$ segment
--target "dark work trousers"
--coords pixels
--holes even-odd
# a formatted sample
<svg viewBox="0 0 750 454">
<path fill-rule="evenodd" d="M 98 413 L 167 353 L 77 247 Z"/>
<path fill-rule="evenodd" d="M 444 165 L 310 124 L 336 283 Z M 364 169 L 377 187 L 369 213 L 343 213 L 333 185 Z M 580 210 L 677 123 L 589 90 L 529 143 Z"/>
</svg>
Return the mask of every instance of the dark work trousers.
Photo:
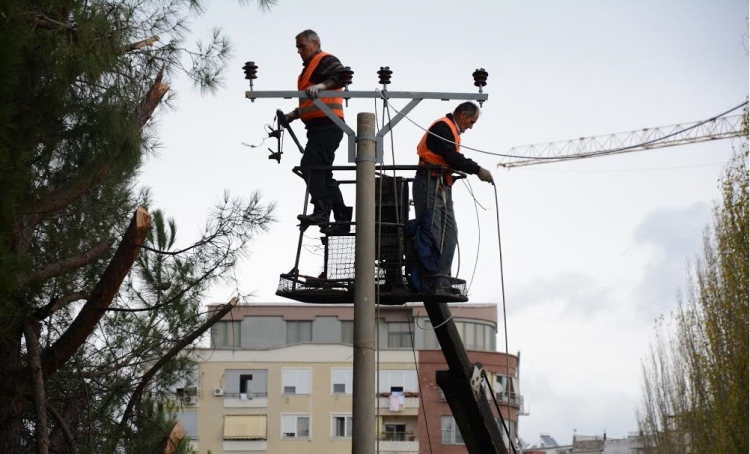
<svg viewBox="0 0 750 454">
<path fill-rule="evenodd" d="M 301 161 L 301 166 L 331 166 L 334 161 L 336 151 L 343 137 L 343 131 L 336 126 L 312 127 L 307 130 L 307 142 Z M 335 210 L 344 206 L 343 198 L 338 183 L 334 178 L 332 170 L 310 170 L 302 169 L 302 174 L 308 184 L 309 191 L 311 198 L 310 202 L 314 204 L 318 201 L 328 201 Z"/>
<path fill-rule="evenodd" d="M 452 263 L 457 243 L 457 228 L 452 199 L 452 188 L 445 185 L 442 176 L 435 176 L 415 175 L 412 193 L 417 219 L 425 209 L 431 211 L 431 232 L 440 249 L 440 257 L 438 269 L 438 274 L 451 275 Z"/>
</svg>

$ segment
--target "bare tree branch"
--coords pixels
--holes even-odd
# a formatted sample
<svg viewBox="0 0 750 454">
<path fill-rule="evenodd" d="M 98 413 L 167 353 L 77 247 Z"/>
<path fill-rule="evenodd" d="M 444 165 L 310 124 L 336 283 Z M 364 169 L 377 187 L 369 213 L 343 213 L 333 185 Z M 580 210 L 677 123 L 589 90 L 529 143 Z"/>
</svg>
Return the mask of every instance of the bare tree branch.
<svg viewBox="0 0 750 454">
<path fill-rule="evenodd" d="M 144 47 L 150 46 L 159 41 L 159 36 L 152 36 L 152 37 L 133 43 L 125 45 L 122 49 L 123 53 L 127 53 Z"/>
<path fill-rule="evenodd" d="M 70 447 L 71 452 L 75 450 L 75 441 L 66 421 L 63 417 L 51 404 L 52 403 L 47 402 L 47 409 L 52 415 L 55 419 L 57 423 L 59 429 Z M 61 452 L 61 449 L 56 448 L 58 443 L 55 443 L 55 433 L 53 432 L 50 442 L 50 452 Z"/>
<path fill-rule="evenodd" d="M 118 430 L 114 432 L 119 435 L 122 435 L 129 420 L 132 416 L 135 408 L 141 401 L 142 395 L 151 380 L 161 368 L 177 355 L 181 351 L 199 337 L 231 310 L 239 300 L 235 297 L 222 307 L 219 307 L 209 319 L 191 333 L 178 342 L 144 374 L 132 394 L 119 425 Z M 114 441 L 116 444 L 119 440 Z"/>
<path fill-rule="evenodd" d="M 35 428 L 37 447 L 37 454 L 49 454 L 49 444 L 46 408 L 46 397 L 40 357 L 40 346 L 38 340 L 38 329 L 33 325 L 38 322 L 27 319 L 24 323 L 24 333 L 29 357 L 34 404 L 36 415 Z"/>
<path fill-rule="evenodd" d="M 54 344 L 43 350 L 41 355 L 43 372 L 45 376 L 51 375 L 67 362 L 93 331 L 111 303 L 125 277 L 130 270 L 140 249 L 145 240 L 151 224 L 151 216 L 144 208 L 139 207 L 136 211 L 115 254 L 79 314 L 66 330 Z"/>
<path fill-rule="evenodd" d="M 138 118 L 139 124 L 143 127 L 148 122 L 157 106 L 158 106 L 170 87 L 168 84 L 162 82 L 165 67 L 163 65 L 157 74 L 154 82 L 142 101 L 138 109 Z"/>
</svg>

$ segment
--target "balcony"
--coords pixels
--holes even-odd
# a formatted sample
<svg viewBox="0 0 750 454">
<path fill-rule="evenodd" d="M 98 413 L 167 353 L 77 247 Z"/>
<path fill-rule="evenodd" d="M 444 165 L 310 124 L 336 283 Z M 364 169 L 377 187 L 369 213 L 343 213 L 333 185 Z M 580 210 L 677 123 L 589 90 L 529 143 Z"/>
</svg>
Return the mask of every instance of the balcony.
<svg viewBox="0 0 750 454">
<path fill-rule="evenodd" d="M 379 439 L 379 453 L 383 454 L 402 453 L 414 453 L 419 452 L 419 444 L 414 432 L 385 432 L 380 434 Z"/>
<path fill-rule="evenodd" d="M 223 403 L 224 408 L 264 408 L 268 406 L 267 392 L 259 392 L 257 393 L 223 393 L 224 400 Z"/>
<path fill-rule="evenodd" d="M 388 410 L 395 413 L 410 409 L 418 409 L 420 404 L 419 393 L 415 392 L 404 392 L 403 405 L 397 410 L 390 410 L 391 406 L 390 397 L 390 393 L 380 393 L 377 395 L 378 403 L 378 407 L 382 409 L 390 409 Z"/>
<path fill-rule="evenodd" d="M 506 392 L 496 392 L 496 399 L 500 402 L 506 403 L 511 406 L 522 408 L 523 406 L 523 396 L 514 392 L 510 392 L 504 391 Z"/>
</svg>

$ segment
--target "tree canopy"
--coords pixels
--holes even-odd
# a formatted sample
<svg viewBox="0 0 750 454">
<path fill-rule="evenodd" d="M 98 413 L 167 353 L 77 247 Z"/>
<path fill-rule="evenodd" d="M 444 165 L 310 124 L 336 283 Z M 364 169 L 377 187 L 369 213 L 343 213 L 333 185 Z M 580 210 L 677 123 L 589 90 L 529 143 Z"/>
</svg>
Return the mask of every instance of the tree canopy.
<svg viewBox="0 0 750 454">
<path fill-rule="evenodd" d="M 163 420 L 155 405 L 168 401 L 169 391 L 192 366 L 187 356 L 190 346 L 230 304 L 208 316 L 200 312 L 200 299 L 212 282 L 225 278 L 246 251 L 249 241 L 272 221 L 273 204 L 262 204 L 258 193 L 244 200 L 227 194 L 208 217 L 202 236 L 190 246 L 177 251 L 176 223 L 159 210 L 150 211 L 149 190 L 137 186 L 138 171 L 155 144 L 152 115 L 170 94 L 169 78 L 179 70 L 206 91 L 216 90 L 230 51 L 230 41 L 217 29 L 206 44 L 189 47 L 187 17 L 203 12 L 204 5 L 196 0 L 17 0 L 0 5 L 0 95 L 3 101 L 0 113 L 0 384 L 0 445 L 7 454 L 34 452 L 144 452 L 132 440 Z M 273 1 L 255 2 L 267 8 Z"/>
<path fill-rule="evenodd" d="M 690 271 L 687 289 L 676 311 L 669 317 L 663 318 L 650 352 L 643 364 L 643 403 L 639 412 L 639 424 L 644 437 L 646 452 L 665 454 L 712 452 L 740 453 L 748 452 L 748 340 L 750 336 L 748 329 L 748 246 L 748 144 L 744 139 L 725 171 L 720 183 L 721 199 L 714 207 L 713 222 L 704 234 L 703 251 Z M 747 110 L 745 116 L 745 135 L 747 135 Z"/>
</svg>

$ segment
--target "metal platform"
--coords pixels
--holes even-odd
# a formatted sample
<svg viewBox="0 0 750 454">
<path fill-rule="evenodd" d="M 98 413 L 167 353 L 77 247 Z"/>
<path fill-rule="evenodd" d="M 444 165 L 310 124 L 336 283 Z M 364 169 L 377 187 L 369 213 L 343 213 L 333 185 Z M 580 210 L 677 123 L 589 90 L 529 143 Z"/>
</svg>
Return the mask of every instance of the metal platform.
<svg viewBox="0 0 750 454">
<path fill-rule="evenodd" d="M 415 239 L 406 237 L 405 227 L 410 217 L 410 184 L 414 178 L 385 174 L 385 170 L 402 171 L 415 171 L 419 166 L 386 166 L 377 173 L 372 193 L 375 200 L 375 222 L 377 235 L 375 241 L 376 258 L 373 267 L 379 305 L 400 305 L 413 302 L 468 302 L 466 281 L 442 275 L 422 275 L 420 260 L 417 253 Z M 323 304 L 353 304 L 355 291 L 355 264 L 356 222 L 339 222 L 335 224 L 349 224 L 352 231 L 346 234 L 324 235 L 319 238 L 320 245 L 310 246 L 308 237 L 302 236 L 308 226 L 301 227 L 294 267 L 288 272 L 281 275 L 276 295 L 301 302 Z M 322 252 L 322 267 L 314 271 L 300 272 L 303 255 L 310 257 L 310 247 Z M 322 166 L 333 171 L 348 171 L 355 170 L 354 166 Z M 295 167 L 294 172 L 302 176 L 301 168 Z M 305 193 L 305 207 L 309 199 L 309 194 Z M 351 181 L 339 180 L 339 183 L 347 184 Z M 309 269 L 310 260 L 303 267 Z"/>
<path fill-rule="evenodd" d="M 281 274 L 276 295 L 305 303 L 328 304 L 354 304 L 354 279 L 327 279 L 323 277 L 315 277 L 296 274 Z M 423 292 L 417 292 L 411 291 L 406 284 L 396 287 L 380 279 L 379 288 L 376 294 L 380 305 L 402 305 L 406 303 L 417 302 L 429 303 L 442 302 L 456 303 L 468 301 L 466 281 L 442 275 L 429 275 L 422 278 Z"/>
</svg>

